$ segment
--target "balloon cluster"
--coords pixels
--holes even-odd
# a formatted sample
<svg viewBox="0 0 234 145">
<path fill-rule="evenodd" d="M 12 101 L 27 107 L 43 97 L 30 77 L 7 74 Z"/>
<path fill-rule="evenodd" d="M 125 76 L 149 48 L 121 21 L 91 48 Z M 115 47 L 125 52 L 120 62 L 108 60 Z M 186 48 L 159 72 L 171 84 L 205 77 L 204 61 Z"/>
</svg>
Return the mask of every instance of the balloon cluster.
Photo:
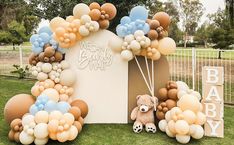
<svg viewBox="0 0 234 145">
<path fill-rule="evenodd" d="M 206 117 L 204 113 L 202 113 L 202 105 L 200 102 L 199 98 L 200 94 L 199 93 L 194 91 L 190 94 L 186 93 L 182 94 L 181 91 L 185 92 L 189 91 L 189 87 L 183 82 L 180 81 L 175 83 L 177 83 L 178 95 L 179 99 L 177 103 L 177 106 L 172 108 L 172 109 L 165 114 L 165 119 L 161 120 L 158 125 L 161 131 L 166 132 L 166 134 L 170 137 L 176 137 L 177 141 L 184 144 L 189 142 L 191 137 L 195 139 L 200 139 L 202 138 L 204 134 L 204 130 L 202 126 L 206 121 Z"/>
<path fill-rule="evenodd" d="M 39 62 L 59 62 L 64 59 L 64 58 L 63 54 L 65 53 L 64 49 L 60 48 L 55 40 L 52 39 L 52 33 L 49 27 L 47 26 L 43 26 L 45 27 L 40 28 L 38 32 L 38 34 L 35 34 L 31 36 L 30 41 L 32 45 L 32 53 L 29 58 L 29 64 L 34 65 L 35 65 Z"/>
<path fill-rule="evenodd" d="M 104 29 L 108 28 L 109 26 L 109 20 L 113 19 L 115 16 L 117 11 L 114 5 L 110 3 L 106 3 L 101 6 L 98 3 L 94 2 L 89 5 L 89 6 L 83 3 L 80 3 L 76 5 L 73 9 L 73 15 L 66 18 L 66 20 L 60 17 L 56 17 L 51 20 L 50 23 L 50 27 L 53 33 L 53 38 L 58 42 L 60 47 L 65 48 L 69 48 L 75 45 L 77 41 L 81 40 L 84 37 L 89 36 L 91 32 L 95 32 L 99 30 L 99 28 Z"/>
<path fill-rule="evenodd" d="M 18 119 L 14 119 L 11 123 L 10 126 L 11 130 L 9 132 L 8 136 L 9 140 L 17 142 L 19 142 L 19 136 L 21 131 L 22 133 L 23 128 L 21 119 L 17 118 Z"/>
<path fill-rule="evenodd" d="M 158 94 L 158 98 L 160 103 L 159 104 L 157 107 L 156 115 L 157 119 L 161 120 L 166 118 L 165 117 L 166 112 L 170 110 L 174 107 L 175 107 L 178 100 L 177 93 L 177 86 L 176 82 L 172 81 L 168 81 L 168 83 L 167 83 L 165 88 L 163 88 L 159 89 Z"/>
<path fill-rule="evenodd" d="M 118 37 L 112 38 L 109 42 L 109 46 L 114 52 L 119 52 L 124 60 L 129 61 L 133 59 L 137 55 L 141 55 L 153 60 L 157 60 L 160 59 L 161 55 L 168 55 L 174 53 L 176 48 L 176 44 L 174 40 L 166 36 L 167 32 L 166 30 L 170 23 L 170 18 L 167 14 L 163 12 L 159 12 L 154 15 L 153 20 L 148 19 L 148 11 L 144 7 L 140 6 L 135 6 L 130 12 L 130 16 L 125 16 L 121 18 L 120 23 L 117 27 L 116 30 Z M 157 40 L 156 38 L 155 34 L 157 36 Z"/>
</svg>

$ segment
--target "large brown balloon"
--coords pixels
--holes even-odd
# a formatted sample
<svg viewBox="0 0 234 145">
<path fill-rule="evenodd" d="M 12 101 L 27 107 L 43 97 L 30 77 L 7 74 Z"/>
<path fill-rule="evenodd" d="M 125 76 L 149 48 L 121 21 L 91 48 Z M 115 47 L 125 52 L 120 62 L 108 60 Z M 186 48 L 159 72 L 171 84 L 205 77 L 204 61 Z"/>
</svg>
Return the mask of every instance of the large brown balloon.
<svg viewBox="0 0 234 145">
<path fill-rule="evenodd" d="M 167 95 L 168 93 L 167 89 L 165 88 L 161 88 L 160 90 L 159 88 L 158 95 L 159 96 L 157 96 L 160 101 L 164 101 L 168 99 Z"/>
<path fill-rule="evenodd" d="M 155 29 L 160 26 L 160 24 L 158 20 L 151 20 L 149 24 L 150 28 L 151 29 L 157 30 Z"/>
<path fill-rule="evenodd" d="M 100 10 L 96 9 L 92 9 L 89 13 L 89 15 L 93 21 L 98 21 L 100 18 L 101 14 Z"/>
<path fill-rule="evenodd" d="M 49 57 L 53 56 L 55 52 L 55 49 L 53 47 L 49 46 L 50 47 L 46 47 L 44 52 L 44 56 Z"/>
<path fill-rule="evenodd" d="M 178 99 L 177 94 L 177 89 L 170 89 L 168 92 L 168 98 L 175 100 L 177 100 Z"/>
<path fill-rule="evenodd" d="M 18 118 L 22 118 L 23 116 L 24 115 L 29 112 L 29 110 L 30 106 L 34 104 L 35 100 L 31 95 L 25 94 L 20 94 L 13 96 L 6 104 L 4 110 L 4 117 L 7 123 L 10 124 L 14 119 Z"/>
<path fill-rule="evenodd" d="M 101 7 L 100 6 L 97 2 L 94 2 L 89 5 L 90 10 L 96 9 L 100 10 Z"/>
<path fill-rule="evenodd" d="M 167 29 L 168 25 L 169 27 L 170 21 L 170 17 L 167 13 L 163 12 L 160 12 L 156 13 L 153 17 L 153 19 L 158 20 L 161 26 L 165 29 Z"/>
<path fill-rule="evenodd" d="M 75 106 L 74 106 L 70 108 L 68 112 L 72 114 L 73 114 L 73 115 L 76 121 L 77 120 L 78 120 L 81 115 L 81 111 L 80 108 L 79 108 Z"/>
<path fill-rule="evenodd" d="M 153 40 L 154 40 L 158 38 L 158 34 L 156 30 L 152 30 L 152 29 L 147 33 L 149 34 L 147 34 L 150 39 Z"/>
<path fill-rule="evenodd" d="M 173 108 L 174 107 L 176 107 L 176 101 L 171 99 L 169 99 L 166 101 L 167 107 L 169 110 Z"/>
<path fill-rule="evenodd" d="M 109 3 L 106 3 L 101 6 L 101 11 L 105 11 L 105 13 L 109 15 L 109 16 L 108 20 L 112 20 L 116 15 L 117 11 L 115 6 L 113 4 Z"/>
<path fill-rule="evenodd" d="M 60 62 L 63 58 L 63 56 L 61 52 L 57 51 L 56 51 L 54 55 L 55 59 L 56 62 Z"/>
<path fill-rule="evenodd" d="M 86 102 L 84 102 L 84 101 L 79 99 L 75 99 L 75 100 L 71 102 L 71 106 L 74 106 L 80 108 L 81 112 L 81 117 L 84 118 L 87 116 L 88 112 L 88 104 L 87 106 Z"/>
<path fill-rule="evenodd" d="M 100 26 L 101 29 L 107 29 L 109 26 L 109 20 L 99 20 L 98 22 Z"/>
</svg>

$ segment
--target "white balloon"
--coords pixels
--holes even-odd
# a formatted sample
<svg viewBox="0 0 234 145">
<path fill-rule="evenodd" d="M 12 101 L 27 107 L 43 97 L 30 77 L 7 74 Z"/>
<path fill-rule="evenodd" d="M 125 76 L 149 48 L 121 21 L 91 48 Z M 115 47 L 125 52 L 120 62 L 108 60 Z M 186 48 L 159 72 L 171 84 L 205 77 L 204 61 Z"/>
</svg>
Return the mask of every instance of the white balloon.
<svg viewBox="0 0 234 145">
<path fill-rule="evenodd" d="M 177 92 L 178 99 L 180 99 L 182 96 L 187 94 L 187 92 L 183 90 L 181 90 Z"/>
<path fill-rule="evenodd" d="M 175 134 L 171 133 L 167 125 L 166 127 L 166 133 L 168 136 L 173 138 L 174 136 L 175 138 Z"/>
<path fill-rule="evenodd" d="M 73 9 L 73 13 L 74 17 L 80 19 L 82 15 L 88 15 L 90 11 L 90 9 L 87 5 L 83 3 L 80 3 L 76 5 Z"/>
<path fill-rule="evenodd" d="M 171 119 L 171 116 L 170 111 L 167 111 L 165 115 L 165 118 L 168 123 Z"/>
<path fill-rule="evenodd" d="M 43 145 L 47 144 L 48 140 L 48 137 L 42 139 L 36 138 L 34 141 L 35 145 Z"/>
<path fill-rule="evenodd" d="M 176 136 L 176 140 L 180 143 L 185 144 L 189 142 L 190 140 L 190 136 L 186 135 L 181 135 L 177 134 Z"/>
<path fill-rule="evenodd" d="M 176 82 L 178 91 L 182 90 L 187 92 L 189 89 L 188 85 L 184 82 L 180 81 L 178 81 Z"/>
<path fill-rule="evenodd" d="M 204 129 L 199 125 L 195 125 L 196 128 L 195 133 L 191 134 L 191 136 L 195 139 L 201 139 L 203 137 L 204 133 Z"/>
<path fill-rule="evenodd" d="M 144 36 L 144 32 L 141 30 L 137 30 L 137 32 L 136 30 L 134 34 L 135 38 L 139 36 Z"/>
<path fill-rule="evenodd" d="M 81 23 L 83 24 L 92 22 L 91 21 L 91 17 L 88 15 L 85 15 L 81 16 Z"/>
<path fill-rule="evenodd" d="M 130 34 L 124 37 L 124 41 L 129 43 L 134 40 L 134 35 Z"/>
<path fill-rule="evenodd" d="M 44 62 L 39 62 L 35 65 L 38 67 L 41 67 L 43 63 Z"/>
<path fill-rule="evenodd" d="M 29 144 L 33 143 L 34 139 L 34 136 L 32 136 L 28 134 L 24 131 L 23 130 L 20 134 L 19 139 L 21 143 L 25 145 L 29 145 Z"/>
<path fill-rule="evenodd" d="M 90 32 L 89 31 L 84 25 L 83 25 L 79 27 L 79 31 L 80 35 L 84 36 L 88 36 Z"/>
<path fill-rule="evenodd" d="M 38 80 L 40 81 L 44 81 L 44 80 L 48 79 L 48 75 L 45 73 L 44 72 L 40 72 L 37 77 Z"/>
<path fill-rule="evenodd" d="M 70 67 L 69 63 L 65 60 L 64 60 L 60 62 L 62 70 L 63 69 L 64 71 L 64 69 L 68 69 Z"/>
<path fill-rule="evenodd" d="M 159 129 L 163 132 L 167 131 L 166 130 L 167 122 L 164 118 L 163 120 L 160 120 L 159 124 L 158 122 Z"/>
<path fill-rule="evenodd" d="M 52 65 L 49 63 L 44 63 L 41 67 L 43 72 L 45 73 L 49 73 L 52 69 Z"/>
<path fill-rule="evenodd" d="M 135 40 L 134 40 L 130 42 L 130 48 L 131 48 L 133 52 L 139 52 L 141 48 L 141 45 Z"/>
<path fill-rule="evenodd" d="M 94 31 L 98 31 L 99 29 L 99 23 L 95 21 L 92 21 L 91 24 L 93 25 L 94 29 Z"/>
<path fill-rule="evenodd" d="M 115 52 L 120 52 L 122 49 L 123 39 L 119 37 L 116 36 L 111 38 L 110 39 L 108 43 L 108 46 Z"/>
<path fill-rule="evenodd" d="M 48 124 L 44 123 L 40 123 L 36 125 L 34 129 L 34 136 L 37 138 L 42 139 L 48 137 L 49 134 L 48 129 Z"/>
<path fill-rule="evenodd" d="M 129 50 L 123 50 L 121 53 L 122 58 L 127 61 L 131 61 L 129 60 L 133 59 L 133 55 L 131 51 Z"/>
</svg>

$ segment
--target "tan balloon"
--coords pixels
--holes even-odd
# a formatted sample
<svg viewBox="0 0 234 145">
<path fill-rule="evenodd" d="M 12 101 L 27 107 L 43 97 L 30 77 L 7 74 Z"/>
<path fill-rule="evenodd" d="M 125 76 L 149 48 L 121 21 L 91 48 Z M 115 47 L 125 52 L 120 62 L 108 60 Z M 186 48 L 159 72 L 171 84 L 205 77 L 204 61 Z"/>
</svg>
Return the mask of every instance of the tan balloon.
<svg viewBox="0 0 234 145">
<path fill-rule="evenodd" d="M 100 10 L 96 9 L 92 9 L 89 13 L 89 15 L 93 21 L 98 21 L 100 18 L 101 14 Z"/>
<path fill-rule="evenodd" d="M 166 55 L 168 55 L 174 53 L 176 49 L 176 45 L 175 41 L 171 38 L 167 37 L 165 37 L 159 40 L 158 49 L 159 50 L 161 54 Z"/>
<path fill-rule="evenodd" d="M 59 17 L 57 17 L 53 18 L 50 22 L 50 27 L 53 32 L 55 32 L 56 28 L 58 28 L 61 24 L 62 23 L 66 22 L 63 18 Z"/>
<path fill-rule="evenodd" d="M 68 131 L 69 132 L 69 136 L 68 140 L 70 141 L 74 140 L 77 136 L 78 134 L 78 130 L 77 129 L 73 124 Z"/>
<path fill-rule="evenodd" d="M 49 116 L 49 121 L 56 119 L 54 120 L 60 120 L 63 116 L 63 114 L 59 111 L 52 111 Z"/>
<path fill-rule="evenodd" d="M 197 97 L 191 95 L 185 94 L 187 95 L 183 95 L 177 103 L 177 106 L 181 108 L 182 111 L 188 110 L 192 110 L 194 113 L 198 112 L 200 107 L 200 103 L 198 99 L 197 98 Z"/>
<path fill-rule="evenodd" d="M 101 29 L 107 29 L 109 26 L 109 20 L 99 20 L 98 22 L 100 26 Z"/>
<path fill-rule="evenodd" d="M 9 125 L 14 119 L 18 118 L 22 118 L 23 116 L 24 115 L 29 112 L 29 108 L 35 103 L 35 99 L 31 95 L 25 94 L 20 94 L 13 96 L 6 104 L 4 108 L 4 118 Z"/>
<path fill-rule="evenodd" d="M 75 106 L 74 106 L 70 108 L 68 112 L 72 114 L 73 114 L 73 115 L 76 121 L 77 120 L 78 120 L 81 115 L 81 111 L 80 108 L 79 108 Z"/>
<path fill-rule="evenodd" d="M 89 6 L 90 10 L 96 9 L 100 10 L 101 7 L 100 6 L 97 2 L 92 2 Z"/>
<path fill-rule="evenodd" d="M 101 11 L 105 11 L 105 13 L 109 15 L 109 16 L 108 20 L 112 20 L 116 15 L 117 11 L 115 6 L 113 4 L 109 3 L 106 3 L 101 6 Z"/>
<path fill-rule="evenodd" d="M 42 91 L 40 91 L 38 86 L 33 86 L 31 89 L 31 94 L 34 96 L 39 96 L 41 92 Z"/>
<path fill-rule="evenodd" d="M 168 25 L 169 27 L 170 21 L 170 17 L 167 13 L 163 12 L 160 12 L 156 13 L 153 17 L 154 20 L 158 20 L 161 26 L 165 29 L 167 29 Z"/>
<path fill-rule="evenodd" d="M 57 129 L 59 125 L 59 121 L 55 119 L 51 120 L 50 120 L 48 124 L 48 131 L 51 133 L 57 133 Z"/>
<path fill-rule="evenodd" d="M 157 39 L 158 37 L 158 32 L 155 30 L 151 29 L 147 34 L 150 39 L 153 40 Z"/>
<path fill-rule="evenodd" d="M 75 121 L 73 125 L 76 127 L 79 133 L 82 131 L 82 126 L 80 122 L 79 121 Z"/>
<path fill-rule="evenodd" d="M 55 140 L 57 140 L 57 133 L 51 132 L 49 134 L 50 139 Z"/>
<path fill-rule="evenodd" d="M 81 117 L 84 118 L 87 116 L 88 112 L 88 107 L 87 103 L 82 100 L 78 99 L 74 99 L 76 100 L 72 101 L 71 106 L 74 107 L 72 106 L 78 107 L 81 111 Z"/>
<path fill-rule="evenodd" d="M 75 20 L 74 16 L 68 16 L 67 18 L 66 16 L 66 21 L 71 23 L 74 19 Z"/>
<path fill-rule="evenodd" d="M 175 130 L 178 134 L 183 135 L 187 135 L 185 134 L 189 133 L 190 126 L 189 125 L 185 120 L 177 120 L 175 124 Z"/>
<path fill-rule="evenodd" d="M 69 138 L 69 132 L 67 131 L 62 131 L 64 132 L 57 133 L 57 138 L 59 142 L 66 142 Z"/>
</svg>

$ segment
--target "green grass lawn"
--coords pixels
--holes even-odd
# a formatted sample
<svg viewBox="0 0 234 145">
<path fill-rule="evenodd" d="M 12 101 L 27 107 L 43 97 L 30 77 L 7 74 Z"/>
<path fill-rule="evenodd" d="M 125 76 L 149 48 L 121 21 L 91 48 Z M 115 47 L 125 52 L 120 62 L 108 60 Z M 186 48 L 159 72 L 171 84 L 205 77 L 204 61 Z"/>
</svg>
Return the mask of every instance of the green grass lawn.
<svg viewBox="0 0 234 145">
<path fill-rule="evenodd" d="M 90 125 L 85 125 L 83 130 L 77 138 L 77 139 L 72 142 L 67 142 L 63 144 L 70 145 L 91 145 L 89 144 L 96 145 L 144 145 L 142 144 L 149 145 L 173 145 L 178 144 L 175 139 L 169 138 L 166 134 L 161 132 L 158 130 L 156 134 L 150 134 L 144 132 L 140 134 L 136 134 L 132 132 L 132 124 L 94 124 Z M 0 77 L 0 110 L 1 108 L 0 115 L 0 145 L 12 145 L 17 144 L 13 142 L 9 142 L 7 138 L 9 127 L 5 122 L 3 116 L 3 112 L 4 106 L 8 99 L 14 95 L 21 93 L 29 93 L 34 81 L 30 80 L 19 80 L 15 78 L 5 77 Z M 215 138 L 205 137 L 200 140 L 191 140 L 189 144 L 215 145 L 229 145 L 234 144 L 234 118 L 233 120 L 234 112 L 234 108 L 225 106 L 225 119 L 224 117 L 225 124 L 225 136 L 223 139 L 219 138 Z M 49 144 L 53 145 L 59 143 L 52 140 Z"/>
</svg>

